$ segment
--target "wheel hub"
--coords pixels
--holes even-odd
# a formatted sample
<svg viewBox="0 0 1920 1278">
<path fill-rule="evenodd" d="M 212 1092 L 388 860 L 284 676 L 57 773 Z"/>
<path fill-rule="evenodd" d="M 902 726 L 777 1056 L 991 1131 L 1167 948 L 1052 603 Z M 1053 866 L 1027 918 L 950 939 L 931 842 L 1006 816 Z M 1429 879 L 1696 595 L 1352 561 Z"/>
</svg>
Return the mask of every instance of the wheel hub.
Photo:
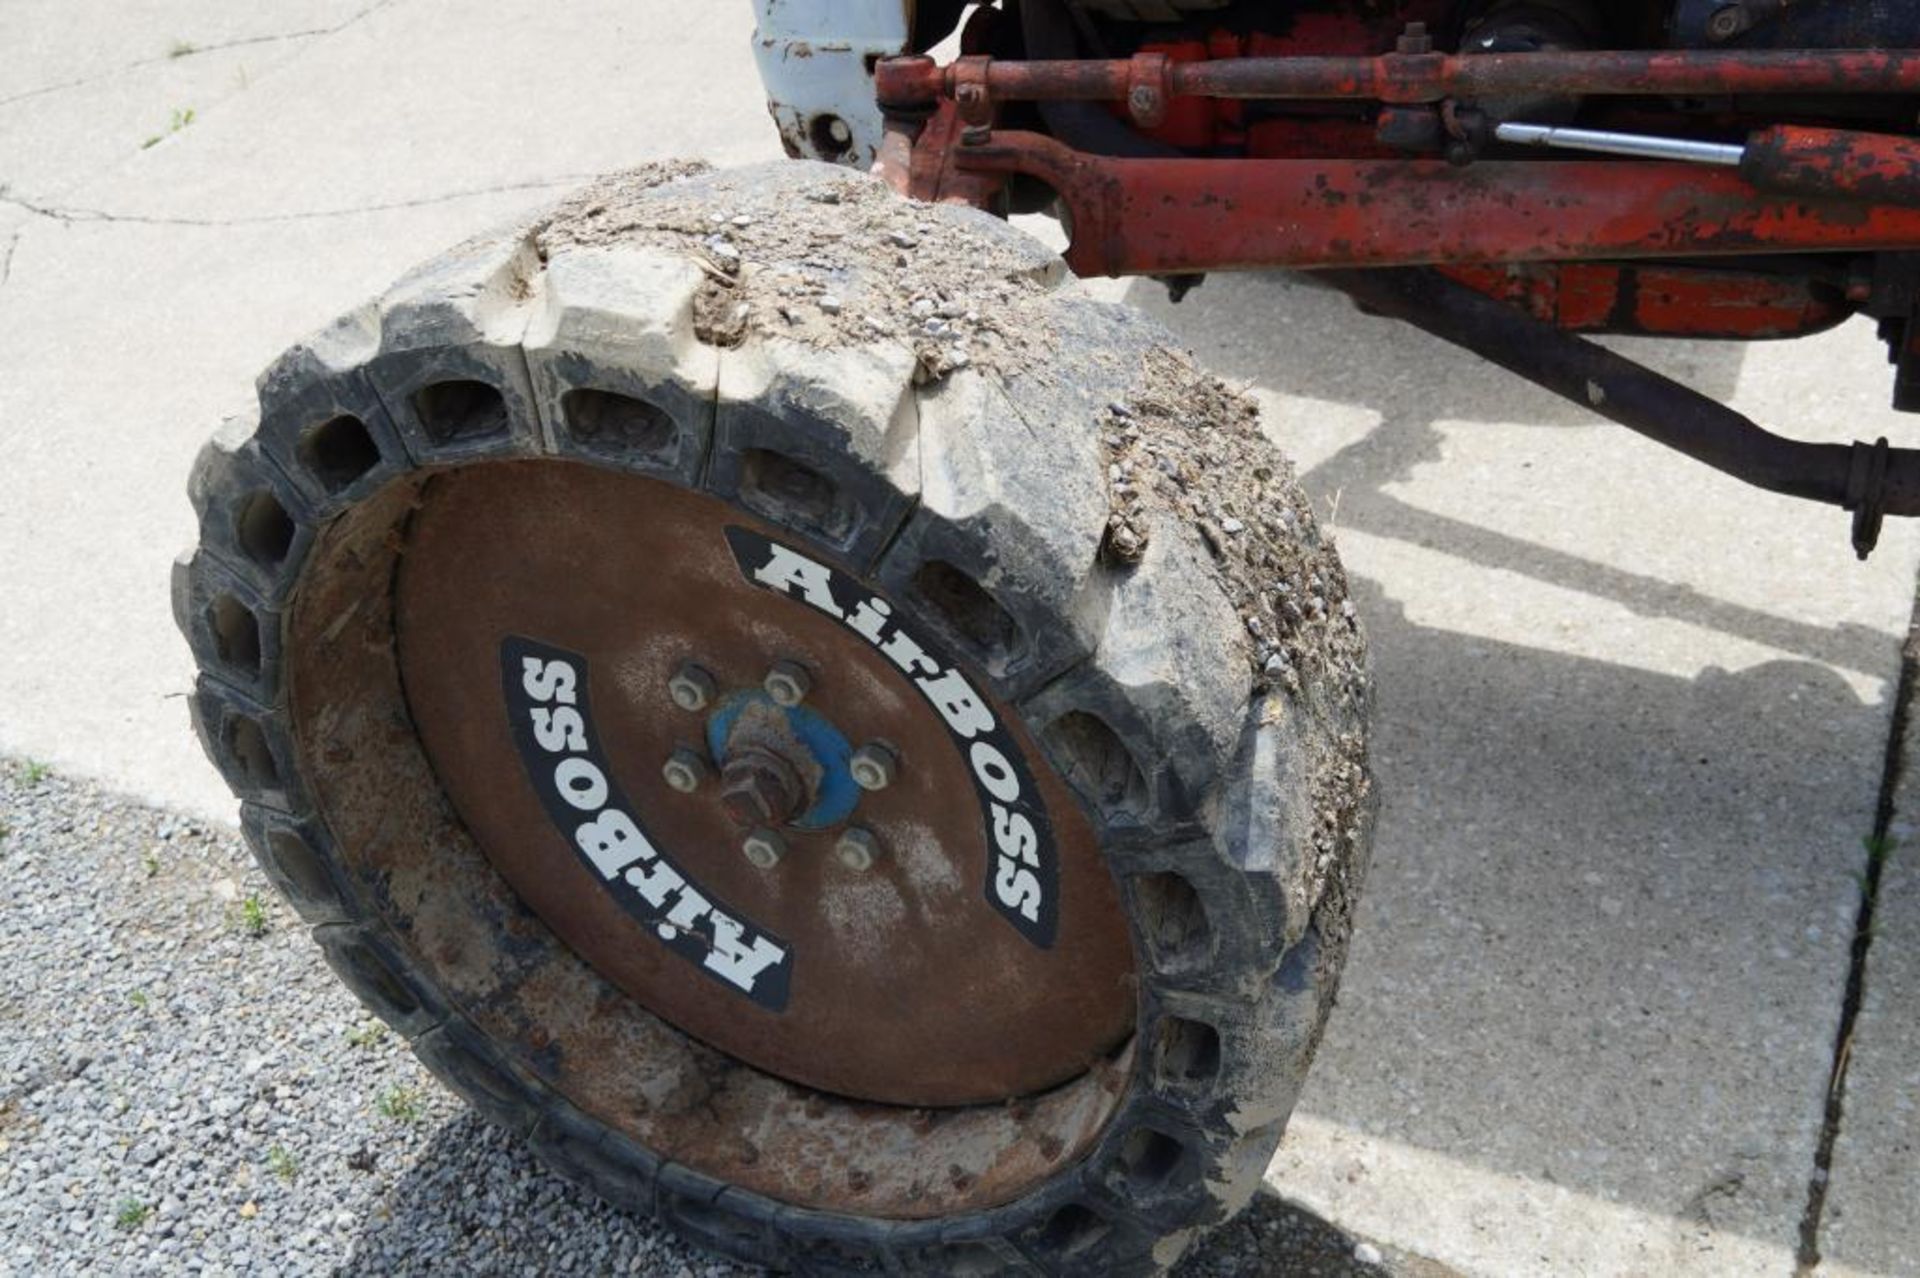
<svg viewBox="0 0 1920 1278">
<path fill-rule="evenodd" d="M 736 825 L 746 828 L 784 825 L 798 813 L 806 798 L 797 770 L 777 754 L 755 747 L 747 747 L 732 753 L 722 773 L 722 804 Z"/>
<path fill-rule="evenodd" d="M 848 769 L 852 750 L 846 738 L 828 718 L 806 706 L 781 706 L 767 694 L 758 690 L 729 695 L 706 721 L 702 735 L 720 776 L 719 800 L 733 822 L 742 828 L 791 826 L 808 832 L 827 829 L 849 818 L 861 794 Z"/>
<path fill-rule="evenodd" d="M 1001 744 L 963 749 L 931 694 L 864 633 L 746 578 L 729 536 L 786 537 L 715 499 L 644 479 L 566 463 L 526 462 L 474 467 L 437 478 L 412 522 L 396 595 L 398 643 L 408 700 L 423 742 L 459 814 L 499 872 L 554 931 L 609 979 L 687 1033 L 772 1074 L 839 1095 L 913 1106 L 972 1105 L 1043 1091 L 1110 1057 L 1132 1028 L 1132 950 L 1115 888 L 1086 819 L 1009 708 L 982 697 Z M 1050 835 L 1058 872 L 1055 931 L 1044 945 L 1012 925 L 990 898 L 997 863 L 989 794 L 1015 791 Z M 783 1001 L 763 1001 L 713 978 L 715 968 L 777 954 Z M 908 610 L 880 600 L 871 606 L 897 651 L 912 637 Z M 921 636 L 926 666 L 956 672 Z"/>
</svg>

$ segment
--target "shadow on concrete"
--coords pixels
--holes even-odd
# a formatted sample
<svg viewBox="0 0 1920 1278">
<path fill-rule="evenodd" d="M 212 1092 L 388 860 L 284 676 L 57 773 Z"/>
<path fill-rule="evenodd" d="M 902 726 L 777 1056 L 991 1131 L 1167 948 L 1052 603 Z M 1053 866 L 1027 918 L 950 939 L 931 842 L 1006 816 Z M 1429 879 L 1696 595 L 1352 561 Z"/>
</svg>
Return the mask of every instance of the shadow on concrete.
<svg viewBox="0 0 1920 1278">
<path fill-rule="evenodd" d="M 1885 717 L 1826 666 L 1785 660 L 1734 673 L 1710 670 L 1691 680 L 1412 625 L 1373 583 L 1360 580 L 1354 593 L 1369 626 L 1382 704 L 1374 741 L 1383 808 L 1374 869 L 1342 1005 L 1343 1029 L 1320 1054 L 1308 1103 L 1316 1117 L 1472 1165 L 1703 1225 L 1731 1228 L 1798 1209 L 1819 1125 L 1819 1088 L 1838 1010 L 1812 998 L 1844 975 L 1844 920 L 1808 906 L 1844 897 L 1871 820 L 1873 758 L 1836 776 L 1827 742 L 1836 734 L 1872 737 Z M 1827 827 L 1835 784 L 1859 789 L 1858 822 Z M 1800 748 L 1826 761 L 1808 768 Z"/>
<path fill-rule="evenodd" d="M 1420 467 L 1442 461 L 1439 421 L 1519 422 L 1541 427 L 1541 481 L 1552 483 L 1553 428 L 1607 426 L 1597 416 L 1410 328 L 1359 316 L 1345 296 L 1284 275 L 1215 276 L 1180 306 L 1171 305 L 1160 285 L 1143 280 L 1128 287 L 1127 301 L 1160 319 L 1195 347 L 1203 365 L 1231 380 L 1252 381 L 1281 394 L 1360 406 L 1383 414 L 1379 426 L 1311 471 L 1309 489 L 1320 494 L 1338 493 L 1340 526 L 1421 545 L 1443 546 L 1451 554 L 1619 603 L 1640 615 L 1686 622 L 1865 673 L 1886 668 L 1886 636 L 1858 625 L 1815 626 L 1704 595 L 1693 588 L 1519 539 L 1411 505 L 1385 491 Z M 1751 346 L 1739 343 L 1607 339 L 1624 353 L 1719 400 L 1732 397 Z M 1766 427 L 1811 438 L 1842 438 L 1845 422 L 1762 423 Z M 1731 483 L 1676 452 L 1673 467 L 1698 469 L 1705 484 Z M 1833 536 L 1844 536 L 1844 523 L 1836 515 Z"/>
<path fill-rule="evenodd" d="M 1129 298 L 1174 328 L 1212 371 L 1287 395 L 1376 408 L 1381 420 L 1302 477 L 1322 506 L 1339 493 L 1338 526 L 1445 554 L 1776 648 L 1799 657 L 1688 678 L 1411 623 L 1395 599 L 1410 586 L 1353 576 L 1354 596 L 1370 632 L 1380 703 L 1373 746 L 1384 805 L 1375 865 L 1337 1026 L 1316 1064 L 1303 1113 L 1468 1165 L 1694 1224 L 1775 1238 L 1797 1222 L 1820 1120 L 1820 1090 L 1838 1009 L 1821 996 L 1844 975 L 1847 886 L 1871 821 L 1887 708 L 1864 702 L 1832 666 L 1885 675 L 1895 643 L 1868 627 L 1810 625 L 1414 507 L 1386 491 L 1442 457 L 1441 422 L 1543 423 L 1540 457 L 1550 458 L 1556 431 L 1594 418 L 1414 331 L 1358 318 L 1344 298 L 1277 277 L 1222 277 L 1177 309 L 1145 282 Z M 1679 342 L 1657 354 L 1663 370 L 1719 396 L 1732 392 L 1747 347 Z"/>
<path fill-rule="evenodd" d="M 1458 1272 L 1431 1260 L 1372 1243 L 1346 1232 L 1301 1205 L 1270 1192 L 1261 1194 L 1242 1214 L 1204 1239 L 1200 1246 L 1171 1271 L 1171 1278 L 1455 1278 Z"/>
</svg>

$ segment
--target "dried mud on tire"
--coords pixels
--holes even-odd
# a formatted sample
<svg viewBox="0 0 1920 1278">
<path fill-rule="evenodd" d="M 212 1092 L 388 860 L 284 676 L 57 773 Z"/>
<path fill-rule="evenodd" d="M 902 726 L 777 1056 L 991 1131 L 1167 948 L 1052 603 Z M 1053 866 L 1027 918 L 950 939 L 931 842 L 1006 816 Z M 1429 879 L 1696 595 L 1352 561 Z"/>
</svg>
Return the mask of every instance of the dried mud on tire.
<svg viewBox="0 0 1920 1278">
<path fill-rule="evenodd" d="M 823 165 L 783 164 L 714 174 L 662 166 L 597 182 L 535 223 L 457 247 L 277 362 L 259 381 L 259 403 L 203 451 L 191 482 L 202 541 L 175 569 L 175 613 L 202 670 L 193 705 L 202 743 L 237 793 L 255 856 L 310 925 L 334 969 L 453 1088 L 571 1177 L 728 1255 L 792 1272 L 1151 1273 L 1172 1264 L 1198 1232 L 1241 1209 L 1259 1184 L 1316 1046 L 1338 974 L 1370 834 L 1364 646 L 1335 554 L 1247 401 L 1196 369 L 1150 321 L 1081 296 L 1051 252 L 975 211 L 905 203 L 871 180 Z M 1111 1113 L 1094 1138 L 1009 1199 L 927 1218 L 812 1209 L 708 1175 L 701 1149 L 648 1146 L 667 1129 L 574 1071 L 554 1036 L 576 1033 L 625 1051 L 671 1091 L 755 1072 L 680 1037 L 577 959 L 498 881 L 421 758 L 393 666 L 390 580 L 413 511 L 448 469 L 556 460 L 706 491 L 773 525 L 889 596 L 1011 707 L 1091 819 L 1129 917 L 1139 983 L 1133 1042 L 1100 1075 Z M 353 668 L 363 682 L 330 690 L 320 672 Z M 533 1007 L 572 1009 L 573 1021 L 539 1024 Z"/>
</svg>

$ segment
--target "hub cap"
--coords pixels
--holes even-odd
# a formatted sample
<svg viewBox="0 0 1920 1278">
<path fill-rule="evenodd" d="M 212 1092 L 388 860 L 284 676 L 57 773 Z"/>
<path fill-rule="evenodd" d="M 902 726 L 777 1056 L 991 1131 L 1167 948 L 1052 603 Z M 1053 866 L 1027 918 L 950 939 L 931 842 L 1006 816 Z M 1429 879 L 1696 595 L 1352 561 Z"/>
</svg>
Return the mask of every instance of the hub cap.
<svg viewBox="0 0 1920 1278">
<path fill-rule="evenodd" d="M 1036 1092 L 1080 1075 L 1115 1049 L 1131 1029 L 1135 994 L 1127 925 L 1088 823 L 1009 709 L 985 697 L 985 680 L 939 654 L 897 601 L 877 601 L 866 615 L 869 634 L 747 574 L 728 530 L 791 545 L 867 595 L 872 589 L 786 535 L 716 500 L 649 480 L 567 463 L 527 462 L 474 467 L 435 479 L 410 526 L 397 597 L 397 638 L 409 705 L 435 768 L 465 824 L 530 908 L 604 975 L 689 1034 L 772 1074 L 842 1096 L 913 1106 L 968 1105 Z M 994 797 L 1019 792 L 1047 836 L 1055 869 L 1050 938 L 992 899 L 1011 811 Z M 955 726 L 975 709 L 928 690 L 936 668 L 974 688 L 1009 750 L 965 748 Z M 918 682 L 901 668 L 902 633 L 925 649 Z M 751 856 L 757 838 L 778 854 Z"/>
</svg>

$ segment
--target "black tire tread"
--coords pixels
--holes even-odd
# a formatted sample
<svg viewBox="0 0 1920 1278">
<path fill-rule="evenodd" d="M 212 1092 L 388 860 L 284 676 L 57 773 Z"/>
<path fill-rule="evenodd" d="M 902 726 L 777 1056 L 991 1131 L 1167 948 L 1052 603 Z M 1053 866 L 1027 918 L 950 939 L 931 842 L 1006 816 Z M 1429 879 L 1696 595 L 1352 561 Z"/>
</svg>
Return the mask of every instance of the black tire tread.
<svg viewBox="0 0 1920 1278">
<path fill-rule="evenodd" d="M 259 418 L 239 417 L 201 454 L 189 486 L 201 523 L 201 546 L 176 567 L 175 611 L 202 670 L 192 707 L 204 748 L 243 801 L 243 830 L 272 883 L 294 904 L 342 982 L 409 1040 L 422 1062 L 489 1118 L 525 1136 L 552 1167 L 623 1207 L 654 1214 L 708 1246 L 747 1261 L 804 1274 L 926 1273 L 1149 1274 L 1169 1266 L 1202 1229 L 1225 1220 L 1249 1201 L 1278 1141 L 1324 1021 L 1345 943 L 1346 914 L 1308 891 L 1310 847 L 1285 856 L 1253 844 L 1312 798 L 1306 769 L 1322 739 L 1342 728 L 1329 713 L 1294 713 L 1282 741 L 1252 691 L 1243 632 L 1192 528 L 1162 527 L 1139 565 L 1116 570 L 1097 554 L 1107 513 L 1098 410 L 1128 397 L 1145 349 L 1172 339 L 1140 316 L 1084 298 L 1020 232 L 967 210 L 926 207 L 919 217 L 1019 245 L 1049 293 L 1061 354 L 1048 365 L 1001 377 L 969 368 L 924 385 L 906 348 L 882 343 L 824 360 L 817 349 L 768 337 L 722 352 L 698 340 L 691 316 L 700 273 L 686 258 L 645 243 L 546 253 L 534 229 L 475 240 L 412 274 L 384 299 L 284 355 L 259 381 Z M 1142 778 L 1135 791 L 1086 796 L 1135 915 L 1143 969 L 1138 1068 L 1120 1108 L 1087 1157 L 1015 1202 L 944 1221 L 892 1222 L 800 1210 L 730 1187 L 658 1157 L 588 1116 L 508 1058 L 441 996 L 373 906 L 356 898 L 299 777 L 277 640 L 305 551 L 324 522 L 408 470 L 525 455 L 574 456 L 740 497 L 737 460 L 747 447 L 784 450 L 848 484 L 860 516 L 834 547 L 904 597 L 929 559 L 985 579 L 1025 645 L 1005 654 L 974 654 L 1071 780 L 1086 761 L 1057 726 L 1072 713 L 1103 723 Z M 619 452 L 567 421 L 566 393 L 585 386 L 650 400 L 676 423 L 675 447 Z M 676 182 L 676 200 L 708 198 L 717 210 L 858 180 L 831 166 L 786 164 Z M 505 411 L 489 433 L 447 436 L 419 412 L 420 389 L 449 376 L 493 386 Z M 347 416 L 357 473 L 321 476 L 302 447 L 316 423 Z M 216 603 L 251 615 L 265 636 L 258 665 L 236 664 L 207 617 Z M 277 558 L 248 542 L 243 513 L 267 499 L 292 528 Z M 1335 878 L 1356 888 L 1367 841 L 1362 811 Z M 939 483 L 927 486 L 927 450 L 939 450 Z M 1191 901 L 1205 920 L 1198 935 L 1181 918 Z M 1144 1167 L 1131 1157 L 1142 1141 L 1157 1151 Z M 1024 451 L 1009 471 L 1010 430 Z"/>
</svg>

